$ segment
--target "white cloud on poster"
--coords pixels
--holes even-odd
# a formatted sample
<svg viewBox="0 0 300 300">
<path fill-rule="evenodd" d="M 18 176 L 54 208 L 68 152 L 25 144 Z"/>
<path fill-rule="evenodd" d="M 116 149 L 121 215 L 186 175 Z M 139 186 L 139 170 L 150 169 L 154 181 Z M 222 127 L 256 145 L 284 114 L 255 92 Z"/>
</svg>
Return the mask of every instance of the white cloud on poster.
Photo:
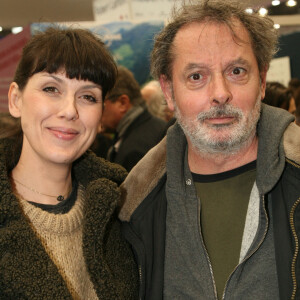
<svg viewBox="0 0 300 300">
<path fill-rule="evenodd" d="M 117 21 L 144 22 L 151 20 L 155 20 L 166 21 L 173 7 L 177 3 L 181 3 L 182 0 L 94 0 L 94 11 L 95 21 L 104 23 L 108 22 Z"/>
</svg>

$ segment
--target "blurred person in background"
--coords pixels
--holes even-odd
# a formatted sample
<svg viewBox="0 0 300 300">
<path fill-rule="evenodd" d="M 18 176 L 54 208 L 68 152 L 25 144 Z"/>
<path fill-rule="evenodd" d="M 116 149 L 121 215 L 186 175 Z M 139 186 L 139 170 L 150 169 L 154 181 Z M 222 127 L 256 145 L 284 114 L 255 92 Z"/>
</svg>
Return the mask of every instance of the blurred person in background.
<svg viewBox="0 0 300 300">
<path fill-rule="evenodd" d="M 107 95 L 105 99 L 105 105 L 102 118 L 102 124 L 104 131 L 113 132 L 115 133 L 113 144 L 109 150 L 107 158 L 109 161 L 117 163 L 123 166 L 129 171 L 133 168 L 142 157 L 164 137 L 166 130 L 166 122 L 150 114 L 141 95 L 140 87 L 133 74 L 123 66 L 118 66 L 118 75 L 116 83 L 113 89 Z"/>
<path fill-rule="evenodd" d="M 171 111 L 167 105 L 165 98 L 160 86 L 159 81 L 155 80 L 152 80 L 144 85 L 141 91 L 143 97 L 146 102 L 146 104 L 150 113 L 164 120 L 170 125 L 175 122 L 170 122 L 170 120 L 174 118 L 174 113 Z"/>
<path fill-rule="evenodd" d="M 299 127 L 300 125 L 300 106 L 298 106 L 295 112 L 295 122 Z"/>
<path fill-rule="evenodd" d="M 295 114 L 296 120 L 296 124 L 300 126 L 300 85 L 296 90 L 295 88 L 294 94 L 296 105 L 297 106 L 296 109 Z"/>
<path fill-rule="evenodd" d="M 295 99 L 292 90 L 289 89 L 282 84 L 278 82 L 267 82 L 266 85 L 265 98 L 264 96 L 263 102 L 269 105 L 287 110 L 288 111 L 293 114 L 295 113 L 296 107 Z"/>
<path fill-rule="evenodd" d="M 102 112 L 104 98 L 113 86 L 117 75 L 117 69 L 112 57 L 101 40 L 89 31 L 78 29 L 61 29 L 54 27 L 33 36 L 24 48 L 23 53 L 8 94 L 10 115 L 21 120 L 22 135 L 0 139 L 0 299 L 108 299 L 136 299 L 137 271 L 131 250 L 125 240 L 121 237 L 119 220 L 115 217 L 120 194 L 118 186 L 125 178 L 126 172 L 123 168 L 98 158 L 88 150 L 96 135 Z"/>
<path fill-rule="evenodd" d="M 288 88 L 292 90 L 294 95 L 295 96 L 296 92 L 300 87 L 300 79 L 296 78 L 293 78 L 289 81 Z M 296 105 L 300 105 L 300 104 L 297 100 L 296 98 L 295 98 L 296 102 Z"/>
<path fill-rule="evenodd" d="M 108 132 L 109 133 L 104 133 L 102 129 L 101 122 L 101 120 L 98 127 L 98 132 L 94 141 L 90 148 L 98 157 L 106 158 L 109 148 L 112 146 L 113 134 Z"/>
<path fill-rule="evenodd" d="M 150 113 L 155 116 L 166 121 L 165 114 L 164 109 L 165 111 L 165 107 L 167 107 L 165 99 L 160 87 L 160 85 L 158 81 L 152 80 L 144 85 L 141 90 L 141 93 L 143 98 L 146 102 L 147 108 Z"/>
</svg>

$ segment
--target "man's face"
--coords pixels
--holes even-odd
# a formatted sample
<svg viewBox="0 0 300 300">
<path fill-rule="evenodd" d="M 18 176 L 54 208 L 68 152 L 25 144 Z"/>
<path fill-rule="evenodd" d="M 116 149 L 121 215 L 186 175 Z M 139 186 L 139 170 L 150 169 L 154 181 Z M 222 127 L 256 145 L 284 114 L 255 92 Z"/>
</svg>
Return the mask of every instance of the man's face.
<svg viewBox="0 0 300 300">
<path fill-rule="evenodd" d="M 115 100 L 117 101 L 111 101 L 109 98 L 105 100 L 104 104 L 104 108 L 101 121 L 101 124 L 104 131 L 115 131 L 119 123 L 123 116 L 122 106 L 120 102 L 121 101 Z"/>
<path fill-rule="evenodd" d="M 249 144 L 255 135 L 256 125 L 259 118 L 261 100 L 264 96 L 266 71 L 260 74 L 247 31 L 239 22 L 235 22 L 234 29 L 238 39 L 234 40 L 230 29 L 225 25 L 214 23 L 192 23 L 180 29 L 177 34 L 173 43 L 174 59 L 172 69 L 172 82 L 167 81 L 163 76 L 160 81 L 170 109 L 174 111 L 187 137 L 189 145 L 202 153 L 235 153 L 242 147 Z"/>
</svg>

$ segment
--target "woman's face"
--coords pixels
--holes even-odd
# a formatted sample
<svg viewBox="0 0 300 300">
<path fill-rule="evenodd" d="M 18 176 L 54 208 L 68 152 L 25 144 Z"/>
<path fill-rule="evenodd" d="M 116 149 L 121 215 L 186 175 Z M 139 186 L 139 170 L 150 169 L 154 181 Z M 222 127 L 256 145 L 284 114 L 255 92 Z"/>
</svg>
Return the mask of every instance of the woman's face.
<svg viewBox="0 0 300 300">
<path fill-rule="evenodd" d="M 12 83 L 9 93 L 9 105 L 11 114 L 16 117 L 20 117 L 24 135 L 23 140 L 23 145 L 21 157 L 32 160 L 36 159 L 57 164 L 70 164 L 82 155 L 91 145 L 97 133 L 97 129 L 102 113 L 102 90 L 100 86 L 90 81 L 87 81 L 67 78 L 64 70 L 59 72 L 51 74 L 44 72 L 37 73 L 30 78 L 24 89 L 20 91 L 16 83 Z"/>
</svg>

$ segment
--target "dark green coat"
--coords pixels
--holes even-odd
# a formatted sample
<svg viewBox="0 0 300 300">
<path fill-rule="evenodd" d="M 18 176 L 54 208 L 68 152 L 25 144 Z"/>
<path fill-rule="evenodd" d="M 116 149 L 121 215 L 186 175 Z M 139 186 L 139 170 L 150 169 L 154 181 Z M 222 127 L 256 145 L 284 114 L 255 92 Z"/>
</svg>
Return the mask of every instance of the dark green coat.
<svg viewBox="0 0 300 300">
<path fill-rule="evenodd" d="M 99 299 L 122 299 L 126 300 L 136 299 L 137 279 L 137 271 L 130 248 L 125 241 L 121 238 L 119 221 L 116 216 L 116 208 L 120 197 L 118 185 L 124 180 L 126 173 L 122 168 L 98 158 L 93 153 L 89 152 L 73 164 L 73 172 L 78 182 L 86 188 L 83 229 L 83 252 L 89 274 Z M 23 214 L 18 202 L 11 189 L 8 174 L 17 162 L 18 154 L 13 155 L 12 144 L 9 140 L 0 140 L 0 299 L 44 299 L 73 299 L 66 285 L 57 268 L 45 251 L 40 241 L 35 234 L 26 218 Z"/>
</svg>

